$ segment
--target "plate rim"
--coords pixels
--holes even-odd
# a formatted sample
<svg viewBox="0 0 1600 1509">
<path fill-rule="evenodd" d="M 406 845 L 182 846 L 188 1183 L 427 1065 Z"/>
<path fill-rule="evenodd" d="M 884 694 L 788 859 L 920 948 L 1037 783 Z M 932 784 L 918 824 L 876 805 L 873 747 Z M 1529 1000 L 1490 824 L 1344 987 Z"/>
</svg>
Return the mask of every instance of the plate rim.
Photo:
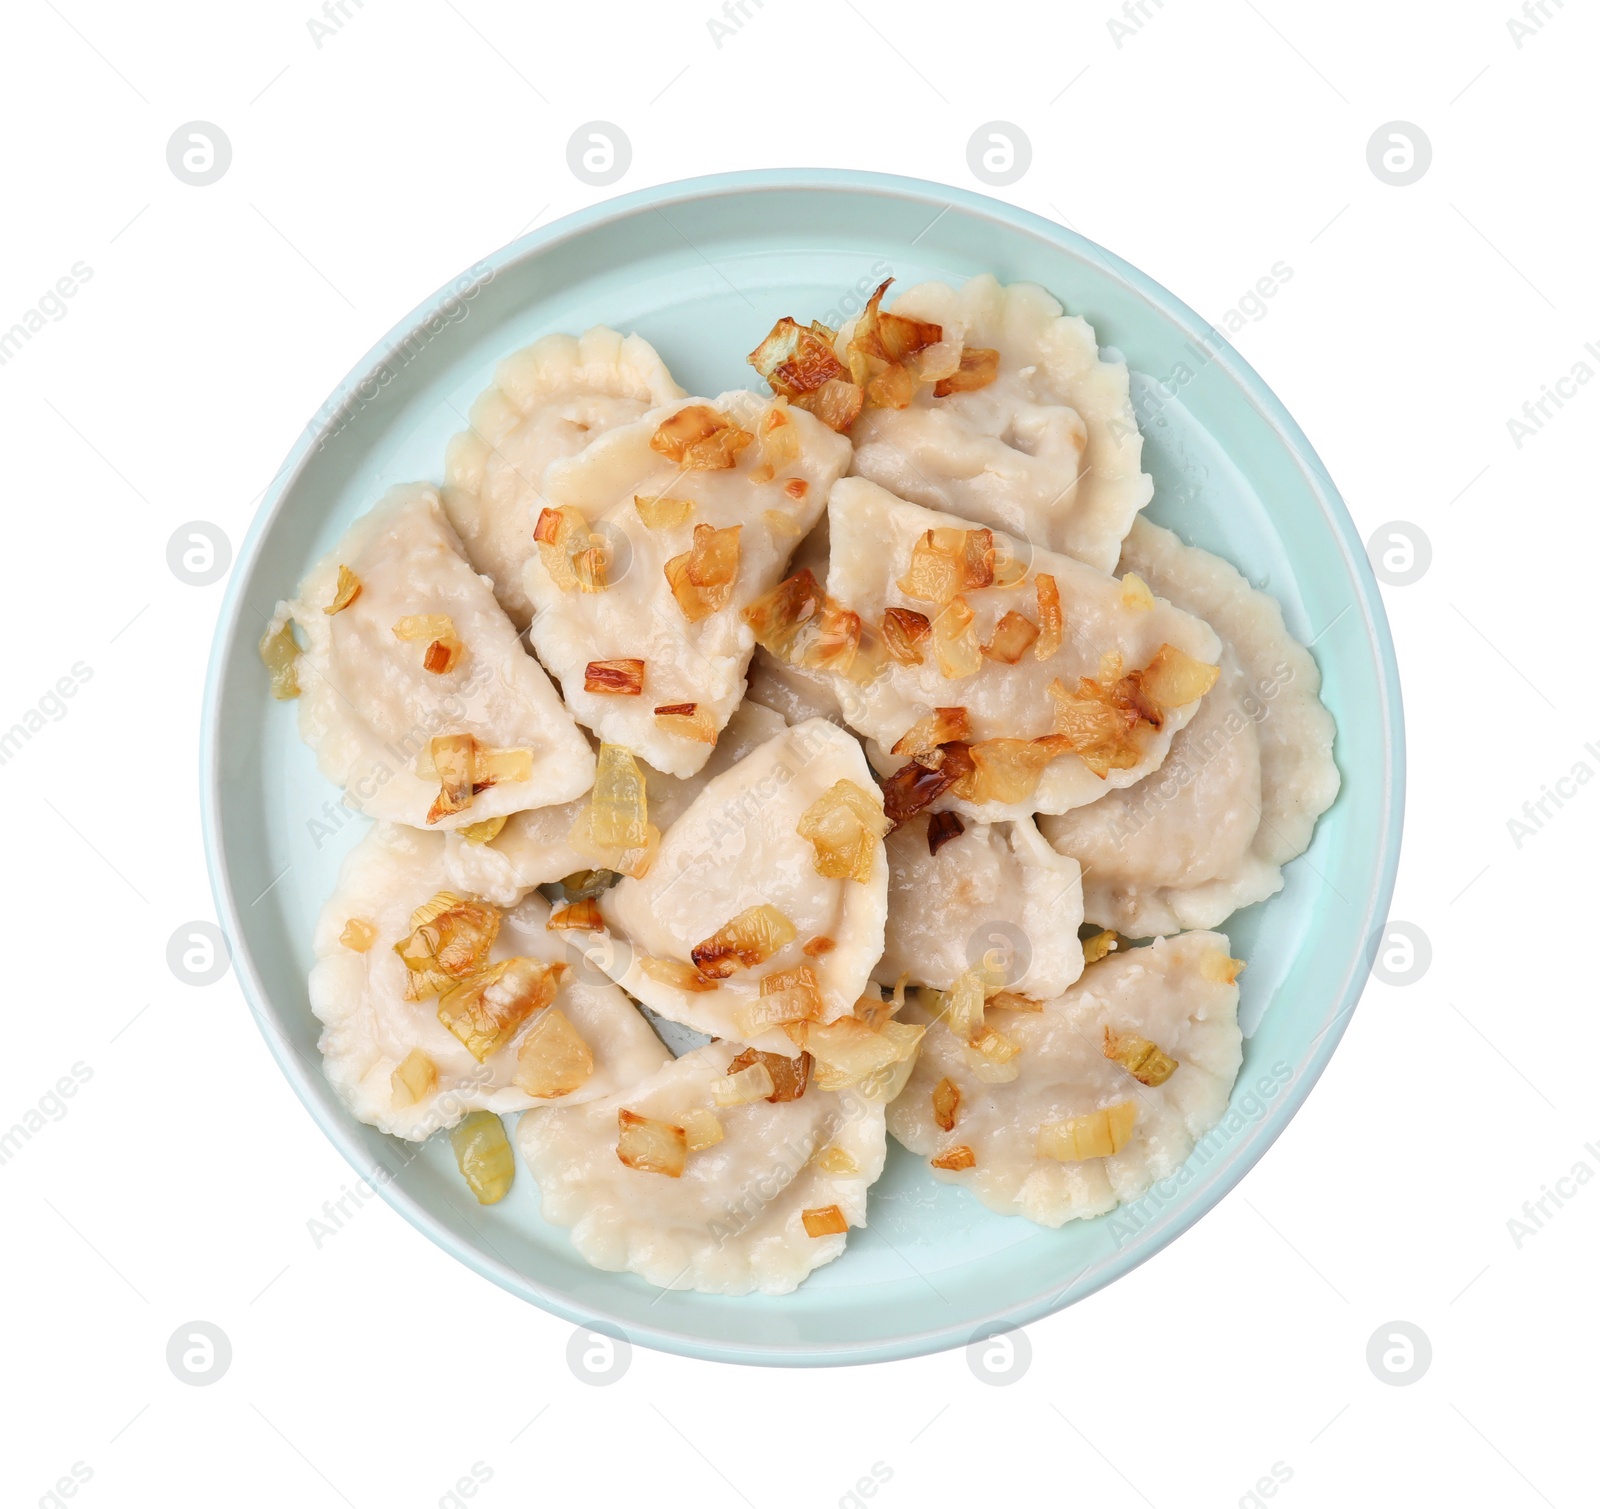
<svg viewBox="0 0 1600 1509">
<path fill-rule="evenodd" d="M 312 1088 L 313 1074 L 284 1034 L 248 949 L 222 839 L 221 724 L 219 712 L 223 674 L 241 631 L 245 601 L 243 586 L 283 505 L 322 438 L 334 429 L 362 386 L 436 310 L 459 282 L 459 274 L 413 308 L 359 359 L 307 423 L 272 478 L 236 556 L 219 608 L 207 665 L 200 728 L 200 789 L 203 844 L 211 892 L 241 991 L 275 1061 L 315 1123 L 356 1172 L 374 1185 L 387 1204 L 442 1250 L 514 1296 L 581 1326 L 605 1325 L 621 1330 L 630 1342 L 698 1360 L 777 1366 L 835 1366 L 900 1360 L 942 1351 L 997 1332 L 1019 1328 L 1087 1298 L 1150 1259 L 1215 1208 L 1279 1138 L 1324 1072 L 1365 989 L 1370 941 L 1352 958 L 1309 1055 L 1262 1118 L 1238 1139 L 1213 1177 L 1156 1229 L 1133 1240 L 1090 1275 L 1061 1288 L 1050 1283 L 1030 1300 L 999 1307 L 986 1316 L 867 1342 L 769 1345 L 712 1340 L 670 1327 L 640 1325 L 573 1302 L 564 1293 L 484 1253 L 423 1208 L 391 1178 L 378 1176 L 355 1132 L 326 1111 Z M 1143 271 L 1078 233 L 1004 200 L 931 180 L 852 169 L 780 167 L 703 175 L 642 188 L 577 210 L 514 239 L 470 265 L 498 274 L 526 258 L 639 213 L 694 200 L 779 191 L 828 191 L 897 198 L 970 211 L 1070 254 L 1094 261 L 1189 338 L 1205 340 L 1217 363 L 1295 460 L 1353 582 L 1381 692 L 1378 708 L 1383 756 L 1379 853 L 1360 936 L 1367 941 L 1388 916 L 1401 853 L 1405 805 L 1406 747 L 1398 662 L 1382 598 L 1353 519 L 1335 483 L 1296 421 L 1271 388 L 1215 327 Z"/>
</svg>

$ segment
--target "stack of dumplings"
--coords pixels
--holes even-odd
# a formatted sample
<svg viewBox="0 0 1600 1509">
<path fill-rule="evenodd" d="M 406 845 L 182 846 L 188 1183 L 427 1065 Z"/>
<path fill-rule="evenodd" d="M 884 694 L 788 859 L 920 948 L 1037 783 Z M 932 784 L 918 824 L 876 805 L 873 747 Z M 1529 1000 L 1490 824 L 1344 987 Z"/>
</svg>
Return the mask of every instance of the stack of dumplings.
<svg viewBox="0 0 1600 1509">
<path fill-rule="evenodd" d="M 993 1211 L 1052 1227 L 1110 1211 L 1174 1172 L 1225 1113 L 1242 1054 L 1229 915 L 1273 895 L 1339 788 L 1317 667 L 1273 602 L 1231 566 L 1139 516 L 1152 496 L 1124 366 L 1042 288 L 984 277 L 912 288 L 885 309 L 886 282 L 842 329 L 781 318 L 748 358 L 769 390 L 687 395 L 644 339 L 603 328 L 546 337 L 504 359 L 442 461 L 443 481 L 392 488 L 278 607 L 260 647 L 277 698 L 298 701 L 300 733 L 347 807 L 370 818 L 317 922 L 309 992 L 328 1078 L 353 1116 L 397 1138 L 449 1134 L 466 1184 L 487 1205 L 524 1177 L 588 1263 L 663 1287 L 732 1295 L 789 1293 L 869 1221 L 890 1138 Z"/>
</svg>

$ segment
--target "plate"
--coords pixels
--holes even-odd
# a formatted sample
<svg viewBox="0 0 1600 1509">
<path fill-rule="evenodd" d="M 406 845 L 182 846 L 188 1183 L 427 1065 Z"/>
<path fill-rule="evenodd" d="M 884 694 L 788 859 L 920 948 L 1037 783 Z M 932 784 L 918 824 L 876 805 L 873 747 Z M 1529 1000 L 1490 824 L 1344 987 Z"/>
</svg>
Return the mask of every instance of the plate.
<svg viewBox="0 0 1600 1509">
<path fill-rule="evenodd" d="M 1129 265 L 1072 232 L 1009 205 L 939 184 L 857 172 L 785 170 L 704 177 L 628 195 L 565 218 L 489 256 L 415 311 L 364 359 L 307 426 L 261 506 L 227 588 L 210 665 L 203 722 L 202 787 L 209 872 L 240 984 L 272 1052 L 320 1127 L 384 1198 L 438 1245 L 505 1289 L 579 1324 L 615 1326 L 633 1342 L 701 1358 L 789 1365 L 856 1363 L 920 1355 L 1031 1321 L 1090 1294 L 1148 1258 L 1215 1206 L 1282 1131 L 1329 1059 L 1367 978 L 1368 941 L 1385 920 L 1400 845 L 1404 744 L 1397 672 L 1382 605 L 1354 526 L 1310 444 L 1260 378 L 1190 309 Z M 537 1191 L 524 1169 L 502 1204 L 473 1208 L 442 1135 L 416 1149 L 353 1121 L 323 1078 L 306 987 L 314 919 L 366 820 L 344 810 L 296 734 L 294 705 L 273 703 L 254 646 L 276 601 L 391 484 L 441 476 L 445 446 L 501 356 L 543 334 L 605 323 L 646 336 L 691 393 L 758 384 L 743 358 L 784 313 L 839 324 L 890 272 L 904 285 L 983 273 L 1041 283 L 1129 359 L 1156 493 L 1149 515 L 1232 562 L 1282 603 L 1291 631 L 1314 647 L 1337 728 L 1343 790 L 1276 898 L 1233 917 L 1226 929 L 1250 966 L 1241 983 L 1245 1057 L 1228 1116 L 1179 1172 L 1129 1208 L 1052 1231 L 992 1214 L 894 1144 L 865 1229 L 853 1232 L 847 1252 L 789 1296 L 734 1298 L 657 1290 L 637 1277 L 591 1269 L 538 1211 Z"/>
</svg>

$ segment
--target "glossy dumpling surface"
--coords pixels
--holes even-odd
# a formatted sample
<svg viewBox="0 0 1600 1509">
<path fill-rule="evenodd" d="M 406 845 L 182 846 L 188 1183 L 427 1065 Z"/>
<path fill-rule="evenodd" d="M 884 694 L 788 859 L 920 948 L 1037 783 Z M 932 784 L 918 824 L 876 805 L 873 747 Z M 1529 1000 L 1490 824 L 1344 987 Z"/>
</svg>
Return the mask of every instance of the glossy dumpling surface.
<svg viewBox="0 0 1600 1509">
<path fill-rule="evenodd" d="M 797 1051 L 781 1029 L 747 1035 L 736 1014 L 757 1000 L 763 975 L 808 966 L 818 979 L 827 1021 L 848 1014 L 865 991 L 884 944 L 888 870 L 881 839 L 873 839 L 868 879 L 830 879 L 817 870 L 815 847 L 797 831 L 804 813 L 839 781 L 849 781 L 881 810 L 881 800 L 858 744 L 849 734 L 822 720 L 809 720 L 760 746 L 708 784 L 663 836 L 658 854 L 643 879 L 624 879 L 601 898 L 601 912 L 613 936 L 628 945 L 616 950 L 618 977 L 629 993 L 664 1016 L 714 1036 L 741 1040 L 790 1057 Z M 736 970 L 710 990 L 687 990 L 651 976 L 642 961 L 647 958 L 690 964 L 694 948 L 749 908 L 773 906 L 796 929 L 794 939 L 757 965 Z M 825 952 L 806 954 L 805 946 L 822 938 L 832 943 Z"/>
<path fill-rule="evenodd" d="M 1142 441 L 1129 395 L 1129 369 L 1122 359 L 1102 360 L 1093 328 L 1081 317 L 1066 315 L 1051 294 L 1034 284 L 1001 285 L 991 275 L 980 275 L 955 288 L 934 281 L 910 288 L 891 303 L 891 312 L 941 325 L 945 339 L 1000 353 L 996 379 L 985 387 L 940 398 L 924 385 L 906 409 L 869 408 L 851 431 L 856 447 L 852 471 L 920 504 L 984 524 L 1110 572 L 1133 517 L 1152 497 L 1152 481 L 1141 469 Z M 840 331 L 840 347 L 848 343 L 849 328 Z"/>
<path fill-rule="evenodd" d="M 928 841 L 929 815 L 920 815 L 889 835 L 885 841 L 890 870 L 885 951 L 872 975 L 879 984 L 892 987 L 903 974 L 914 984 L 948 991 L 962 972 L 976 968 L 1018 994 L 1041 999 L 1061 994 L 1080 975 L 1084 959 L 1077 932 L 1083 919 L 1078 862 L 1055 852 L 1028 819 L 996 824 L 971 823 L 931 854 Z"/>
<path fill-rule="evenodd" d="M 991 643 L 998 620 L 1012 611 L 1039 626 L 1038 578 L 1046 575 L 1056 584 L 1065 626 L 1060 648 L 1043 660 L 1030 648 L 1013 664 L 980 657 L 972 675 L 948 677 L 931 645 L 925 642 L 921 664 L 886 663 L 865 685 L 836 675 L 843 712 L 852 727 L 875 745 L 874 763 L 887 770 L 906 763 L 886 754 L 915 723 L 942 706 L 966 707 L 973 740 L 1038 737 L 1053 732 L 1055 707 L 1049 688 L 1054 680 L 1071 689 L 1082 678 L 1097 678 L 1109 653 L 1130 670 L 1147 666 L 1164 643 L 1207 665 L 1216 663 L 1220 643 L 1208 625 L 1166 601 L 1132 598 L 1122 582 L 1081 562 L 995 535 L 996 546 L 1027 568 L 1011 585 L 972 589 L 960 594 L 973 614 L 972 632 L 979 644 Z M 846 478 L 834 487 L 829 507 L 832 543 L 827 591 L 870 626 L 879 625 L 888 608 L 907 608 L 933 620 L 950 611 L 901 589 L 916 545 L 931 529 L 967 529 L 965 521 L 906 502 L 866 479 Z M 1097 799 L 1109 789 L 1133 784 L 1160 764 L 1176 732 L 1198 711 L 1199 701 L 1170 710 L 1141 746 L 1138 764 L 1099 776 L 1075 753 L 1062 754 L 1045 767 L 1033 798 L 1016 804 L 951 802 L 963 814 L 990 821 L 1069 809 Z"/>
<path fill-rule="evenodd" d="M 369 815 L 421 827 L 447 829 L 572 799 L 593 785 L 595 757 L 541 666 L 525 649 L 489 587 L 464 558 L 433 487 L 418 484 L 398 487 L 351 525 L 337 546 L 312 569 L 280 615 L 293 617 L 309 644 L 298 660 L 300 730 L 325 776 L 345 788 L 345 805 Z M 428 765 L 433 737 L 467 733 L 489 749 L 528 749 L 531 778 L 502 781 L 480 790 L 463 810 L 428 821 L 441 781 Z M 425 669 L 428 642 L 396 636 L 401 620 L 432 615 L 447 617 L 462 648 L 457 665 L 439 674 Z M 346 605 L 329 614 L 340 595 L 341 568 L 353 574 L 361 589 Z"/>
<path fill-rule="evenodd" d="M 985 1021 L 1021 1047 L 1015 1080 L 989 1084 L 974 1071 L 966 1050 L 941 1021 L 926 1033 L 914 1072 L 889 1110 L 890 1131 L 911 1151 L 928 1159 L 935 1178 L 963 1186 L 991 1210 L 1054 1227 L 1070 1220 L 1103 1214 L 1144 1194 L 1154 1181 L 1173 1175 L 1224 1115 L 1241 1060 L 1241 1038 L 1237 1024 L 1238 986 L 1229 982 L 1228 938 L 1216 933 L 1192 933 L 1112 954 L 1087 968 L 1076 985 L 1036 1013 L 990 1010 Z M 1112 1155 L 1066 1161 L 1039 1153 L 1039 1129 L 1130 1102 L 1136 1111 L 1129 1139 Z M 1177 1065 L 1162 1084 L 1146 1085 L 1104 1051 L 1107 1032 L 1150 1042 Z M 945 1091 L 947 1129 L 940 1124 L 935 1093 L 943 1081 L 960 1093 L 951 1114 Z M 949 1158 L 955 1148 L 969 1149 L 973 1162 L 962 1169 L 940 1168 L 930 1160 Z M 908 1007 L 907 1020 L 927 1020 L 925 1014 Z"/>
<path fill-rule="evenodd" d="M 527 563 L 524 583 L 536 610 L 529 634 L 540 657 L 558 679 L 574 716 L 604 741 L 625 746 L 659 770 L 678 776 L 692 775 L 708 758 L 712 746 L 658 721 L 654 709 L 692 703 L 721 729 L 742 699 L 754 637 L 740 610 L 781 578 L 793 551 L 822 513 L 829 488 L 849 462 L 850 443 L 802 410 L 785 410 L 783 419 L 795 442 L 795 454 L 774 466 L 759 438 L 745 443 L 730 466 L 690 470 L 661 451 L 659 435 L 686 410 L 710 411 L 737 431 L 756 437 L 779 406 L 740 391 L 658 410 L 602 436 L 580 454 L 549 468 L 544 483 L 551 509 L 575 509 L 607 555 L 607 583 L 601 591 L 559 584 L 537 552 Z M 697 526 L 738 531 L 736 572 L 730 582 L 710 585 L 692 621 L 666 574 L 693 553 Z M 631 695 L 588 689 L 590 664 L 621 659 L 642 661 L 642 691 Z"/>
<path fill-rule="evenodd" d="M 309 981 L 311 1007 L 324 1025 L 320 1043 L 325 1070 L 339 1096 L 357 1118 L 393 1135 L 419 1140 L 480 1108 L 502 1113 L 542 1104 L 516 1084 L 519 1046 L 539 1013 L 482 1062 L 439 1020 L 439 997 L 406 1000 L 408 969 L 393 947 L 412 932 L 412 913 L 448 887 L 442 836 L 380 822 L 345 858 L 335 892 L 320 913 L 314 936 L 316 959 Z M 627 1087 L 660 1067 L 670 1057 L 642 1016 L 619 989 L 577 957 L 564 936 L 546 929 L 550 908 L 541 897 L 532 894 L 504 913 L 488 959 L 491 964 L 514 956 L 568 964 L 551 1007 L 560 1011 L 591 1050 L 594 1068 L 584 1083 L 561 1098 L 561 1105 L 580 1103 Z M 432 1061 L 437 1079 L 433 1087 L 417 1100 L 395 1089 L 393 1074 L 415 1049 Z M 352 921 L 372 930 L 370 940 L 358 936 Z"/>
<path fill-rule="evenodd" d="M 1292 638 L 1276 600 L 1257 590 L 1231 565 L 1141 518 L 1124 548 L 1123 569 L 1139 572 L 1155 591 L 1210 622 L 1225 644 L 1221 677 L 1194 720 L 1179 733 L 1162 768 L 1139 783 L 1040 825 L 1053 844 L 1083 864 L 1085 914 L 1089 920 L 1136 938 L 1217 925 L 1235 911 L 1273 895 L 1283 886 L 1282 866 L 1308 847 L 1317 817 L 1332 804 L 1340 785 L 1332 754 L 1334 722 L 1319 698 L 1320 673 L 1309 652 Z"/>
<path fill-rule="evenodd" d="M 713 1088 L 739 1050 L 720 1042 L 684 1055 L 626 1092 L 570 1110 L 532 1112 L 520 1121 L 516 1142 L 540 1190 L 543 1218 L 570 1229 L 571 1241 L 586 1261 L 603 1270 L 633 1272 L 659 1287 L 729 1295 L 790 1293 L 811 1271 L 841 1255 L 847 1241 L 845 1232 L 811 1236 L 803 1215 L 833 1208 L 851 1226 L 867 1223 L 867 1190 L 882 1171 L 885 1154 L 884 1107 L 847 1092 L 833 1094 L 811 1087 L 795 1101 L 760 1101 L 714 1111 L 724 1134 L 717 1144 L 688 1153 L 680 1177 L 628 1167 L 618 1156 L 619 1110 L 678 1125 L 688 1112 L 713 1106 Z"/>
<path fill-rule="evenodd" d="M 452 439 L 447 454 L 443 502 L 473 565 L 492 579 L 497 599 L 519 628 L 525 628 L 534 610 L 523 589 L 523 568 L 533 549 L 534 522 L 544 504 L 543 477 L 551 462 L 577 453 L 594 438 L 684 394 L 652 346 L 640 337 L 597 326 L 578 336 L 550 334 L 498 362 L 493 382 L 471 406 L 467 428 Z"/>
</svg>

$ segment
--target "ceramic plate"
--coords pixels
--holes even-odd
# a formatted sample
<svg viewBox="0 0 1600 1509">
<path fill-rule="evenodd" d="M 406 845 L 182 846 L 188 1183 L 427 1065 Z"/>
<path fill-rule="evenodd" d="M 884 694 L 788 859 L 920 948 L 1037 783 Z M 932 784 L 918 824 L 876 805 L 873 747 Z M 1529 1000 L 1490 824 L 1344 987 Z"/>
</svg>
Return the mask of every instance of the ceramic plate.
<svg viewBox="0 0 1600 1509">
<path fill-rule="evenodd" d="M 933 1351 L 1042 1316 L 1102 1287 L 1156 1252 L 1216 1204 L 1283 1129 L 1328 1061 L 1367 977 L 1367 942 L 1386 917 L 1400 840 L 1403 746 L 1397 672 L 1381 603 L 1352 522 L 1304 436 L 1256 374 L 1186 306 L 1126 263 L 1061 227 L 991 199 L 931 183 L 850 172 L 786 171 L 725 175 L 654 188 L 572 215 L 493 254 L 427 302 L 369 354 L 310 422 L 265 500 L 234 570 L 218 626 L 206 693 L 202 773 L 209 869 L 240 983 L 272 1051 L 312 1115 L 345 1156 L 422 1232 L 487 1278 L 562 1317 L 618 1327 L 634 1342 L 713 1360 L 810 1365 L 882 1360 Z M 992 1214 L 894 1144 L 865 1229 L 853 1231 L 847 1252 L 789 1296 L 729 1298 L 658 1290 L 633 1276 L 593 1270 L 539 1214 L 536 1190 L 524 1169 L 502 1204 L 473 1206 L 442 1135 L 416 1150 L 353 1121 L 323 1079 L 306 989 L 313 921 L 367 820 L 345 812 L 296 734 L 294 705 L 273 703 L 254 647 L 275 602 L 392 483 L 441 477 L 445 446 L 501 356 L 543 334 L 604 323 L 645 336 L 691 393 L 760 385 L 744 359 L 780 314 L 840 323 L 881 278 L 958 280 L 980 272 L 1043 284 L 1130 361 L 1156 494 L 1148 515 L 1231 561 L 1282 603 L 1291 631 L 1314 647 L 1337 728 L 1343 790 L 1279 895 L 1226 923 L 1236 953 L 1248 959 L 1240 1015 L 1249 1040 L 1229 1115 L 1180 1172 L 1130 1208 L 1053 1231 Z"/>
</svg>

